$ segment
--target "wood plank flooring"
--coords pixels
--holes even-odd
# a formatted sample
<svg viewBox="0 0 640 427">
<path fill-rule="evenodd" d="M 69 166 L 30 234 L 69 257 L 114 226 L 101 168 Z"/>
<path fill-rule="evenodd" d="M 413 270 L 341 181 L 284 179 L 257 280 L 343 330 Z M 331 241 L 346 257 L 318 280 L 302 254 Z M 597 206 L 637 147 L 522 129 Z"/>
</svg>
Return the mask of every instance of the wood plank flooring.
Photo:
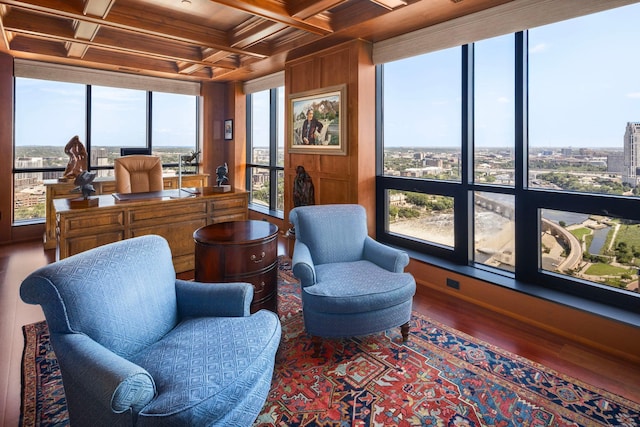
<svg viewBox="0 0 640 427">
<path fill-rule="evenodd" d="M 618 359 L 538 329 L 438 292 L 427 291 L 426 295 L 420 292 L 414 299 L 414 310 L 484 341 L 493 344 L 547 366 L 555 370 L 633 400 L 640 401 L 640 366 L 627 361 Z M 41 307 L 24 304 L 19 297 L 19 287 L 22 280 L 33 270 L 52 261 L 54 257 L 54 251 L 44 251 L 40 240 L 0 246 L 0 426 L 17 426 L 20 414 L 21 358 L 24 343 L 21 326 L 44 319 Z M 286 242 L 280 242 L 280 253 L 284 253 Z M 189 278 L 189 273 L 184 273 L 181 278 Z"/>
</svg>

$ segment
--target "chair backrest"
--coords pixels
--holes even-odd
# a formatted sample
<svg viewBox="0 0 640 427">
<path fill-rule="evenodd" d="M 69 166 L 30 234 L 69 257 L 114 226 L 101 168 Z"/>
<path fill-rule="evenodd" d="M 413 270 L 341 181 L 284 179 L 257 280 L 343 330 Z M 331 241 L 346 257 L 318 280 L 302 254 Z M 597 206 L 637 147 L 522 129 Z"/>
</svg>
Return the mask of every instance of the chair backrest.
<svg viewBox="0 0 640 427">
<path fill-rule="evenodd" d="M 80 333 L 88 336 L 120 356 L 127 358 L 160 339 L 177 324 L 178 318 L 175 284 L 176 277 L 170 249 L 166 240 L 160 236 L 146 235 L 117 242 L 95 248 L 48 265 L 33 272 L 23 282 L 19 291 L 24 302 L 42 305 L 51 333 Z"/>
<path fill-rule="evenodd" d="M 336 262 L 348 262 L 360 260 L 363 256 L 364 242 L 368 234 L 367 226 L 366 211 L 362 206 L 355 204 L 335 204 L 331 205 L 315 205 L 296 207 L 289 212 L 289 220 L 294 226 L 296 238 L 308 246 L 314 263 L 321 264 Z"/>
<path fill-rule="evenodd" d="M 114 158 L 114 171 L 117 193 L 134 193 L 156 191 L 162 191 L 164 187 L 162 173 L 162 164 L 159 156 L 139 155 L 132 155 Z"/>
</svg>

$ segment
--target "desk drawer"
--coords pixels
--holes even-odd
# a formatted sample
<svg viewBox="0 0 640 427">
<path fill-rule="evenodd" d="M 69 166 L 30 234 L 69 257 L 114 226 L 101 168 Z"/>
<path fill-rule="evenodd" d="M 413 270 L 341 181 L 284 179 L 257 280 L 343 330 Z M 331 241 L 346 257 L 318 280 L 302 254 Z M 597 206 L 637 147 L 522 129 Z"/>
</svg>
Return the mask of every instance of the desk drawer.
<svg viewBox="0 0 640 427">
<path fill-rule="evenodd" d="M 246 204 L 246 200 L 243 196 L 242 198 L 238 197 L 234 197 L 234 198 L 214 200 L 210 202 L 215 216 L 217 210 L 218 211 L 230 209 L 246 209 L 247 205 Z"/>
<path fill-rule="evenodd" d="M 132 226 L 149 221 L 151 223 L 162 223 L 162 224 L 175 222 L 177 219 L 191 217 L 195 216 L 204 218 L 206 215 L 206 202 L 194 202 L 186 203 L 170 202 L 160 208 L 156 206 L 149 208 L 134 208 L 129 211 L 129 221 Z"/>
<path fill-rule="evenodd" d="M 65 215 L 59 217 L 59 226 L 62 233 L 72 235 L 79 233 L 85 234 L 87 230 L 92 230 L 92 234 L 97 233 L 104 229 L 116 228 L 120 229 L 124 227 L 125 217 L 124 211 L 119 210 L 104 213 L 94 212 L 92 216 L 86 215 Z"/>
</svg>

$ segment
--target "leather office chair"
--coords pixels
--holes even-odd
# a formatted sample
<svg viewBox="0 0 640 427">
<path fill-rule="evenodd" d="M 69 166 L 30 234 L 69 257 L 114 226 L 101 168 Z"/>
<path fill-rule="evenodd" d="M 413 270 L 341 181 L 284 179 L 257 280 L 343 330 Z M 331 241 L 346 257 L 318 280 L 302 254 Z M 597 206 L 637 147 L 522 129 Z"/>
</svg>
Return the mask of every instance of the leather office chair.
<svg viewBox="0 0 640 427">
<path fill-rule="evenodd" d="M 164 190 L 162 164 L 159 156 L 141 155 L 131 155 L 117 158 L 114 161 L 114 170 L 117 193 L 133 193 L 160 191 Z"/>
<path fill-rule="evenodd" d="M 359 205 L 339 204 L 335 205 L 316 205 L 296 207 L 289 213 L 289 220 L 294 226 L 296 237 L 292 262 L 293 273 L 301 281 L 304 324 L 306 330 L 312 337 L 316 357 L 320 353 L 321 347 L 320 337 L 338 338 L 372 334 L 400 326 L 403 342 L 408 339 L 413 297 L 416 290 L 416 284 L 412 275 L 403 271 L 410 261 L 407 253 L 382 244 L 368 236 L 365 208 Z"/>
</svg>

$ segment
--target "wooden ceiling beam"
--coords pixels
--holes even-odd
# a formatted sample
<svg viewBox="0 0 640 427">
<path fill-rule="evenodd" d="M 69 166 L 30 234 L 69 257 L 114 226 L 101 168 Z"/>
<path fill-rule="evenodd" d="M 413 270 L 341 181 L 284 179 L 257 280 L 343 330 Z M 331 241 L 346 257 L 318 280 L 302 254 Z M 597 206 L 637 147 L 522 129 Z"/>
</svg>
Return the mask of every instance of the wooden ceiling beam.
<svg viewBox="0 0 640 427">
<path fill-rule="evenodd" d="M 305 20 L 293 18 L 282 3 L 270 0 L 209 0 L 220 4 L 273 21 L 278 22 L 297 29 L 321 35 L 327 35 L 333 32 L 328 18 L 317 15 L 312 16 Z"/>
<path fill-rule="evenodd" d="M 84 0 L 83 14 L 88 15 L 99 17 L 104 19 L 108 14 L 111 8 L 115 2 L 115 0 Z"/>
<path fill-rule="evenodd" d="M 348 0 L 302 0 L 296 1 L 290 0 L 287 7 L 289 12 L 292 17 L 304 20 L 310 17 L 327 11 L 347 1 Z"/>
<path fill-rule="evenodd" d="M 142 11 L 138 14 L 120 14 L 112 10 L 107 18 L 103 19 L 85 15 L 70 4 L 65 0 L 0 0 L 13 8 L 40 14 L 50 15 L 55 17 L 88 22 L 131 33 L 152 36 L 162 39 L 203 46 L 258 58 L 264 58 L 269 55 L 249 50 L 242 50 L 229 46 L 225 33 L 193 25 L 186 24 L 182 27 L 173 27 L 165 22 L 167 17 L 157 17 L 150 11 Z"/>
<path fill-rule="evenodd" d="M 106 17 L 115 0 L 85 0 L 83 11 L 84 15 L 90 15 L 102 18 Z M 81 40 L 93 40 L 97 33 L 100 27 L 98 24 L 85 21 L 75 20 L 75 38 Z M 88 45 L 83 43 L 76 43 L 70 42 L 65 45 L 69 56 L 72 57 L 82 58 L 88 49 Z"/>
<path fill-rule="evenodd" d="M 94 40 L 78 41 L 75 37 L 74 32 L 58 20 L 42 16 L 35 18 L 31 14 L 24 13 L 12 13 L 9 17 L 5 26 L 8 31 L 30 37 L 66 43 L 76 44 L 85 48 L 90 47 L 108 51 L 120 52 L 140 56 L 165 60 L 195 63 L 205 66 L 218 66 L 224 68 L 233 68 L 226 63 L 218 65 L 202 60 L 199 48 L 186 48 L 171 42 L 161 43 L 150 38 L 137 40 L 123 40 L 121 35 L 114 31 L 106 31 Z M 226 52 L 220 56 L 228 56 L 229 52 Z"/>
<path fill-rule="evenodd" d="M 234 47 L 242 49 L 256 44 L 268 37 L 272 36 L 289 27 L 284 24 L 275 22 L 261 18 L 255 17 L 239 25 L 230 32 L 229 37 L 229 44 Z"/>
<path fill-rule="evenodd" d="M 0 35 L 1 37 L 0 50 L 6 52 L 10 50 L 10 41 L 9 36 L 5 30 L 4 25 L 4 18 L 7 13 L 7 6 L 3 5 L 0 5 Z"/>
</svg>

